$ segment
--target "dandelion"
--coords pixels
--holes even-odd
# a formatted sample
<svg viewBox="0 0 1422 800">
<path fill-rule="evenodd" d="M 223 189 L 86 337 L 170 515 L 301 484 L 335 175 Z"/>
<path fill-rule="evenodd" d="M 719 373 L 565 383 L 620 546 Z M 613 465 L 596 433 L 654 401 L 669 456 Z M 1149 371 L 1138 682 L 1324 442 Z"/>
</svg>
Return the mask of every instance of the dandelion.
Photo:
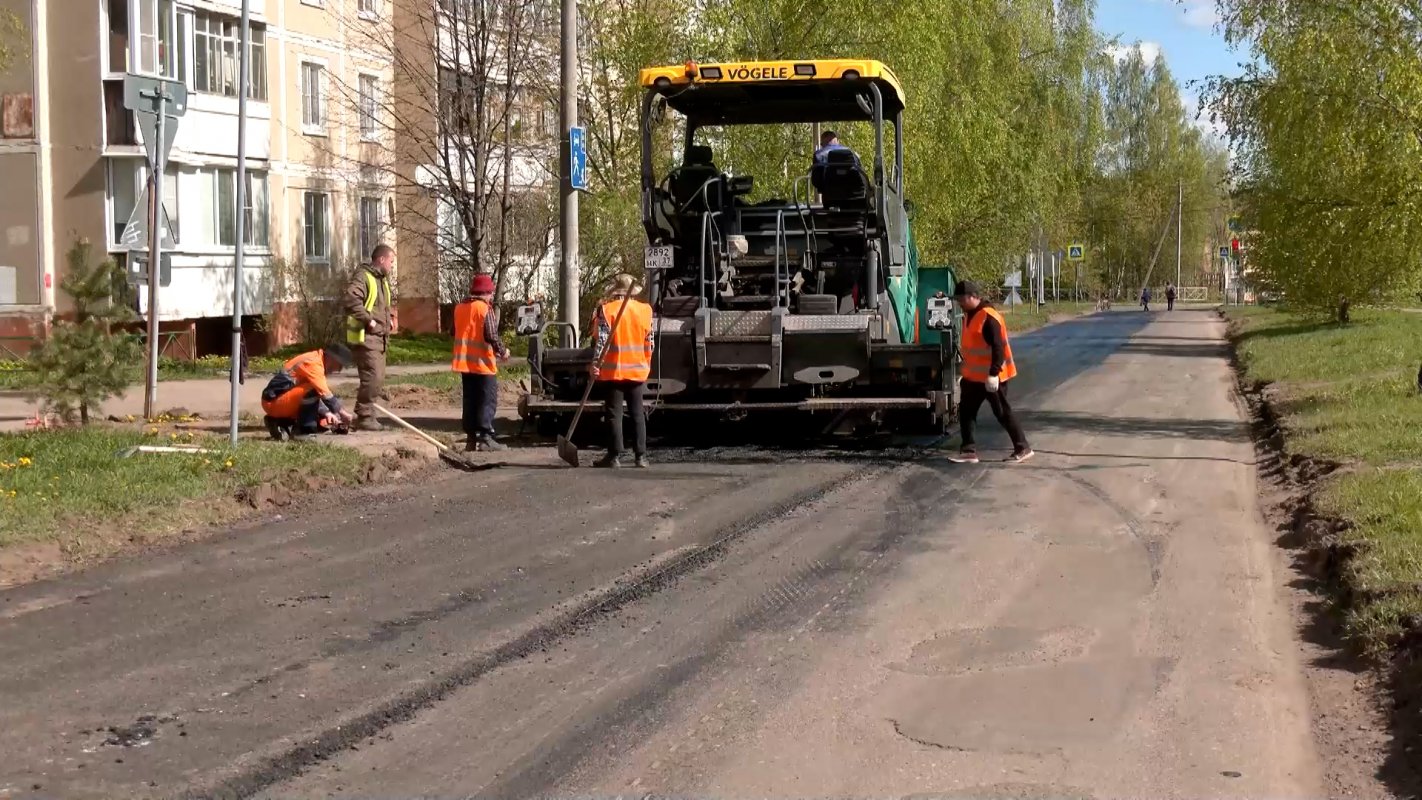
<svg viewBox="0 0 1422 800">
<path fill-rule="evenodd" d="M 26 467 L 32 465 L 32 459 L 28 457 L 20 457 L 18 461 L 18 465 L 22 467 Z"/>
<path fill-rule="evenodd" d="M 175 432 L 170 434 L 170 439 L 173 440 L 177 440 L 179 435 Z"/>
</svg>

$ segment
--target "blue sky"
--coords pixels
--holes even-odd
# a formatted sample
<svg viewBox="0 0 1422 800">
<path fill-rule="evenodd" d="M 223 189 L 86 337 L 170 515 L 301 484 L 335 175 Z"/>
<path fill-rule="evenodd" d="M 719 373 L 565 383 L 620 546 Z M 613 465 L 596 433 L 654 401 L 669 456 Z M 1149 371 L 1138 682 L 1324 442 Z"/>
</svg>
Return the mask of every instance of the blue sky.
<svg viewBox="0 0 1422 800">
<path fill-rule="evenodd" d="M 1121 45 L 1128 47 L 1138 42 L 1149 60 L 1156 51 L 1162 53 L 1181 88 L 1188 112 L 1192 115 L 1197 107 L 1198 82 L 1214 75 L 1239 75 L 1241 55 L 1230 50 L 1217 28 L 1218 19 L 1214 0 L 1098 0 L 1097 29 L 1106 37 L 1118 37 Z M 1199 123 L 1202 128 L 1209 126 L 1203 118 Z"/>
</svg>

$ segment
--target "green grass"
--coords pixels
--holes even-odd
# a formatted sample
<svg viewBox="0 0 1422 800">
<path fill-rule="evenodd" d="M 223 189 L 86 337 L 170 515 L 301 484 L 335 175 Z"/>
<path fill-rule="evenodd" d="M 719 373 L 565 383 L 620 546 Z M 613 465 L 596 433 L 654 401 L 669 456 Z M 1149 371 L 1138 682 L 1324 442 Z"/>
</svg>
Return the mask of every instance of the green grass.
<svg viewBox="0 0 1422 800">
<path fill-rule="evenodd" d="M 140 454 L 120 459 L 115 454 L 132 445 L 173 443 L 169 434 L 106 426 L 0 434 L 0 546 L 86 535 L 121 534 L 137 531 L 148 537 L 195 522 L 218 520 L 238 508 L 232 497 L 237 488 L 284 476 L 289 470 L 352 482 L 367 459 L 353 448 L 322 445 L 296 446 L 254 441 L 229 451 L 224 437 L 178 434 L 178 442 L 204 445 L 221 451 L 213 454 Z"/>
<path fill-rule="evenodd" d="M 1094 303 L 1084 303 L 1061 302 L 1059 303 L 1048 303 L 1039 307 L 1029 305 L 1018 305 L 1010 308 L 1004 304 L 996 304 L 999 310 L 1007 321 L 1009 333 L 1024 333 L 1045 326 L 1055 316 L 1084 314 L 1094 309 Z"/>
<path fill-rule="evenodd" d="M 445 363 L 450 360 L 452 351 L 452 337 L 446 334 L 400 333 L 390 337 L 387 355 L 387 365 L 421 365 Z M 271 355 L 280 361 L 310 350 L 315 349 L 316 345 L 298 344 L 282 348 Z"/>
<path fill-rule="evenodd" d="M 1380 651 L 1422 620 L 1422 400 L 1416 389 L 1417 367 L 1422 358 L 1422 315 L 1375 309 L 1356 310 L 1352 324 L 1343 327 L 1325 318 L 1275 309 L 1228 309 L 1241 363 L 1249 379 L 1270 385 L 1269 392 L 1284 428 L 1286 452 L 1342 464 L 1349 468 L 1328 479 L 1314 496 L 1320 512 L 1350 523 L 1342 538 L 1356 549 L 1341 575 L 1352 600 L 1347 620 L 1350 632 L 1369 650 Z"/>
</svg>

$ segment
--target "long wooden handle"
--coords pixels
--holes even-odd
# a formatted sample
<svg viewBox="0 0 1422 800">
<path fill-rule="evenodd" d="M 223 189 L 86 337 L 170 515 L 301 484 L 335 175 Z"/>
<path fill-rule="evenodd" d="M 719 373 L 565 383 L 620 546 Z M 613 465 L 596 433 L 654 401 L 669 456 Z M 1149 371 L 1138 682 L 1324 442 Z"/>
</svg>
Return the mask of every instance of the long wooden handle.
<svg viewBox="0 0 1422 800">
<path fill-rule="evenodd" d="M 625 295 L 613 321 L 608 339 L 594 354 L 593 365 L 600 370 L 602 366 L 602 361 L 610 347 L 618 326 L 628 305 L 631 295 Z M 596 379 L 590 377 L 578 407 L 570 424 L 566 438 L 570 440 L 586 406 Z"/>
<path fill-rule="evenodd" d="M 409 423 L 387 409 L 380 405 L 372 403 L 373 407 L 399 425 L 421 437 L 438 448 L 447 451 L 451 449 L 447 445 Z"/>
</svg>

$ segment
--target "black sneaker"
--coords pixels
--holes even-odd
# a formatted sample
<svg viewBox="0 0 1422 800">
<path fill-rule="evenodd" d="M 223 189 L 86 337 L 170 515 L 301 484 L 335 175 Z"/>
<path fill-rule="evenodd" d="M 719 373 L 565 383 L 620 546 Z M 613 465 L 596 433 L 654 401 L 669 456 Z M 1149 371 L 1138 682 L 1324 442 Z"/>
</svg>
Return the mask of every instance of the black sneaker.
<svg viewBox="0 0 1422 800">
<path fill-rule="evenodd" d="M 617 469 L 622 467 L 620 459 L 618 455 L 609 453 L 592 465 L 597 468 L 606 468 Z"/>
<path fill-rule="evenodd" d="M 948 458 L 952 463 L 967 464 L 976 464 L 980 463 L 979 456 L 975 450 L 966 450 Z"/>
<path fill-rule="evenodd" d="M 644 455 L 637 455 L 635 461 L 635 467 L 644 469 L 650 468 L 651 464 L 647 455 L 643 454 Z"/>
<path fill-rule="evenodd" d="M 1006 460 L 1015 463 L 1022 463 L 1032 458 L 1036 454 L 1030 447 L 1017 450 Z"/>
<path fill-rule="evenodd" d="M 288 437 L 288 430 L 274 418 L 269 415 L 264 415 L 264 425 L 271 438 L 276 441 L 285 441 Z"/>
</svg>

